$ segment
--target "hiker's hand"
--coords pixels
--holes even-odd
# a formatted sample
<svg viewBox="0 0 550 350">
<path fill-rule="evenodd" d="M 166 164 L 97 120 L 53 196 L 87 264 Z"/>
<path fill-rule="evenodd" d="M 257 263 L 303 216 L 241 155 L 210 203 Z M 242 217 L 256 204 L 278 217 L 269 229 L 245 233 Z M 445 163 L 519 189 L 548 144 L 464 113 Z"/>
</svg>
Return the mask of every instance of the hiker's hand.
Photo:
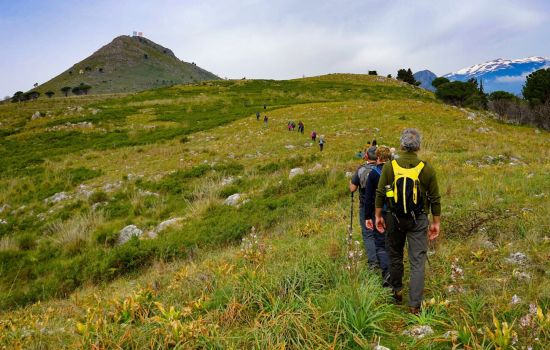
<svg viewBox="0 0 550 350">
<path fill-rule="evenodd" d="M 376 216 L 375 221 L 376 227 L 378 231 L 378 232 L 383 233 L 385 232 L 385 227 L 386 227 L 384 219 L 380 216 Z"/>
<path fill-rule="evenodd" d="M 369 219 L 365 221 L 365 226 L 366 224 L 367 229 L 372 230 L 373 230 L 374 227 L 372 219 Z"/>
<path fill-rule="evenodd" d="M 439 222 L 434 222 L 429 226 L 428 235 L 429 240 L 433 240 L 438 237 L 438 236 L 440 232 L 440 226 Z"/>
</svg>

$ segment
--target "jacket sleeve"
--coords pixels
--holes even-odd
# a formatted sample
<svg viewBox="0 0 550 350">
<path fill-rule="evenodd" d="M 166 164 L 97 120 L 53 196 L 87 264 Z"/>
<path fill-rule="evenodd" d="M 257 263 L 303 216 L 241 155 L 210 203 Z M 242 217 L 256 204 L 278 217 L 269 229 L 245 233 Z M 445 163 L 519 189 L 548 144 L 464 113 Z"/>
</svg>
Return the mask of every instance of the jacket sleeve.
<svg viewBox="0 0 550 350">
<path fill-rule="evenodd" d="M 426 190 L 429 204 L 431 208 L 432 216 L 441 216 L 441 198 L 439 190 L 437 178 L 435 170 L 428 164 L 430 170 L 429 173 L 428 185 Z"/>
<path fill-rule="evenodd" d="M 374 217 L 375 200 L 376 194 L 376 179 L 379 177 L 374 173 L 373 169 L 369 174 L 367 181 L 365 193 L 366 202 L 365 205 L 365 219 L 370 219 Z"/>
</svg>

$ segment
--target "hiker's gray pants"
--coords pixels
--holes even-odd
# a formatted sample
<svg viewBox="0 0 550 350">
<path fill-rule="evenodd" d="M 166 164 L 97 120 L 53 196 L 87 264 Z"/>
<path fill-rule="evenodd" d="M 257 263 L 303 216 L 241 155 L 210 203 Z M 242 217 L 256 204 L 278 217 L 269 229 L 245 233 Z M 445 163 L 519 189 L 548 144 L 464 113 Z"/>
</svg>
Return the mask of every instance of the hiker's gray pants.
<svg viewBox="0 0 550 350">
<path fill-rule="evenodd" d="M 416 222 L 411 218 L 399 218 L 399 224 L 394 217 L 389 214 L 385 217 L 387 237 L 386 238 L 386 248 L 389 254 L 390 260 L 390 277 L 389 282 L 395 292 L 400 290 L 404 287 L 402 282 L 404 269 L 403 261 L 405 241 L 408 241 L 408 255 L 410 264 L 409 307 L 420 307 L 423 299 L 424 281 L 424 273 L 428 241 L 427 236 L 427 230 L 429 222 L 426 214 L 421 214 L 416 218 Z"/>
</svg>

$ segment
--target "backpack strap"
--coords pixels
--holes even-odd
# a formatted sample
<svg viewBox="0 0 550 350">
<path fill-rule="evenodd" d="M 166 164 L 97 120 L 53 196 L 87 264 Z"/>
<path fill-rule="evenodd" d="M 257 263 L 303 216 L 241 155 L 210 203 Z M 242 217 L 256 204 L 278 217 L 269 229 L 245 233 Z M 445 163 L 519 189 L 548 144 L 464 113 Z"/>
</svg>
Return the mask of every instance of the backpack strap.
<svg viewBox="0 0 550 350">
<path fill-rule="evenodd" d="M 381 175 L 381 170 L 376 166 L 371 170 L 374 170 L 380 177 Z"/>
</svg>

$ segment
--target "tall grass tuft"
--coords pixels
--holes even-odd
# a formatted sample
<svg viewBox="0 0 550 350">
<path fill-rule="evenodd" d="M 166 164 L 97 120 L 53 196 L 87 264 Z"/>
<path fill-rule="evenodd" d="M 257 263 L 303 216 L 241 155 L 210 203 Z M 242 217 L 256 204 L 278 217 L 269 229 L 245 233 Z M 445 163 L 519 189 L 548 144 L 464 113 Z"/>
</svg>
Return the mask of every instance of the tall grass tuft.
<svg viewBox="0 0 550 350">
<path fill-rule="evenodd" d="M 100 225 L 103 224 L 105 219 L 102 211 L 93 211 L 85 214 L 79 214 L 65 221 L 58 221 L 48 225 L 47 231 L 51 236 L 53 241 L 62 246 L 68 246 L 79 245 L 90 241 L 92 232 Z"/>
</svg>

